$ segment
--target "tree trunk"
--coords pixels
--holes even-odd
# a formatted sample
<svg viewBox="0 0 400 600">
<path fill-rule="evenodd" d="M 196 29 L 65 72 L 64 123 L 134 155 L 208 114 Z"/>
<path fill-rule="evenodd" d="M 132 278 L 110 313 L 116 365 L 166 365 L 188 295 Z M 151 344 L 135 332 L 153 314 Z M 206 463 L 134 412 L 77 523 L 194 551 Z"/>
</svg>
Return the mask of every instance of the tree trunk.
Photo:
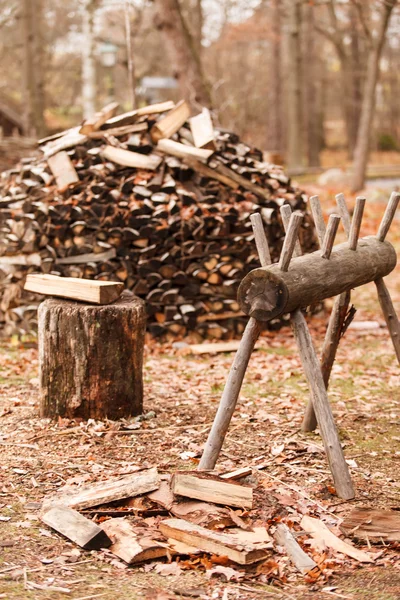
<svg viewBox="0 0 400 600">
<path fill-rule="evenodd" d="M 38 137 L 42 137 L 46 134 L 46 130 L 44 118 L 44 108 L 45 104 L 44 95 L 44 77 L 42 24 L 43 16 L 43 0 L 23 0 L 23 31 L 24 59 L 25 119 L 25 127 L 27 134 Z"/>
<path fill-rule="evenodd" d="M 282 152 L 283 147 L 282 100 L 282 73 L 281 54 L 282 32 L 281 13 L 280 0 L 273 0 L 272 7 L 272 15 L 271 19 L 273 24 L 272 40 L 272 61 L 271 70 L 272 80 L 270 83 L 270 118 L 269 123 L 268 148 L 275 152 Z"/>
<path fill-rule="evenodd" d="M 179 83 L 181 94 L 194 110 L 198 111 L 201 106 L 211 107 L 211 92 L 203 71 L 200 58 L 194 41 L 184 20 L 178 0 L 155 0 L 156 13 L 155 18 L 155 25 L 157 29 L 163 32 L 168 50 L 174 67 L 175 75 Z"/>
<path fill-rule="evenodd" d="M 397 0 L 387 0 L 383 7 L 380 21 L 376 38 L 372 43 L 368 58 L 367 67 L 367 72 L 359 126 L 354 156 L 353 171 L 351 186 L 352 191 L 355 192 L 363 188 L 364 185 L 369 152 L 370 133 L 374 116 L 376 96 L 376 88 L 379 77 L 380 65 L 380 60 L 387 30 L 393 8 L 397 4 Z"/>
<path fill-rule="evenodd" d="M 303 165 L 303 135 L 302 102 L 302 75 L 301 42 L 300 36 L 301 30 L 301 0 L 286 0 L 286 49 L 287 67 L 286 72 L 287 86 L 287 166 L 289 171 L 301 169 Z"/>
<path fill-rule="evenodd" d="M 82 31 L 83 35 L 82 56 L 82 94 L 83 118 L 87 119 L 93 116 L 96 111 L 96 74 L 95 51 L 94 22 L 95 12 L 98 4 L 98 0 L 86 0 L 83 9 L 83 14 Z"/>
<path fill-rule="evenodd" d="M 320 121 L 321 117 L 320 102 L 321 89 L 320 83 L 321 79 L 318 75 L 318 62 L 316 36 L 314 28 L 314 11 L 312 5 L 305 5 L 303 8 L 304 12 L 303 16 L 304 28 L 304 64 L 308 66 L 304 73 L 303 86 L 304 84 L 303 97 L 304 122 L 306 126 L 306 132 L 308 165 L 314 167 L 320 165 L 319 154 L 321 147 L 321 130 Z"/>
<path fill-rule="evenodd" d="M 129 292 L 124 292 L 118 300 L 110 304 L 101 306 L 57 299 L 46 299 L 39 308 L 40 412 L 42 417 L 59 417 L 89 419 L 115 419 L 140 414 L 142 410 L 143 387 L 142 374 L 144 339 L 146 320 L 144 302 Z"/>
</svg>

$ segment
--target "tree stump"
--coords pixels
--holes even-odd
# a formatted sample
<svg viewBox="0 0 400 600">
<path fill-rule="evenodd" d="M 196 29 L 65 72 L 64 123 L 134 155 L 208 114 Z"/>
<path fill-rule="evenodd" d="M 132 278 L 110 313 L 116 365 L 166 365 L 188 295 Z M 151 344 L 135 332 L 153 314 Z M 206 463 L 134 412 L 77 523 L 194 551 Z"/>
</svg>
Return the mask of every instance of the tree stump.
<svg viewBox="0 0 400 600">
<path fill-rule="evenodd" d="M 142 413 L 143 395 L 143 356 L 146 319 L 144 302 L 126 290 L 118 300 L 111 304 L 99 306 L 58 299 L 47 299 L 39 306 L 40 413 L 41 417 L 59 417 L 89 419 L 116 419 Z"/>
</svg>

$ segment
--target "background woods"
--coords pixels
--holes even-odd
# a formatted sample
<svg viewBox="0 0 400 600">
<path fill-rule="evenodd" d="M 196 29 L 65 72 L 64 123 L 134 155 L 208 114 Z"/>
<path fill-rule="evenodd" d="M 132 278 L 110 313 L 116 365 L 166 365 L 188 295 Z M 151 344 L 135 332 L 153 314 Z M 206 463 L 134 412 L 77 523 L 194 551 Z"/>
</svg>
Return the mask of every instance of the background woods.
<svg viewBox="0 0 400 600">
<path fill-rule="evenodd" d="M 363 186 L 369 150 L 396 151 L 399 143 L 398 108 L 397 94 L 399 85 L 398 52 L 400 30 L 397 0 L 283 0 L 153 0 L 72 0 L 67 3 L 56 0 L 0 0 L 0 103 L 17 113 L 27 135 L 38 137 L 74 124 L 113 99 L 127 109 L 134 103 L 184 97 L 196 113 L 201 105 L 211 107 L 220 126 L 232 129 L 263 150 L 279 154 L 292 172 L 321 165 L 332 166 L 354 159 L 351 186 L 356 190 Z"/>
</svg>

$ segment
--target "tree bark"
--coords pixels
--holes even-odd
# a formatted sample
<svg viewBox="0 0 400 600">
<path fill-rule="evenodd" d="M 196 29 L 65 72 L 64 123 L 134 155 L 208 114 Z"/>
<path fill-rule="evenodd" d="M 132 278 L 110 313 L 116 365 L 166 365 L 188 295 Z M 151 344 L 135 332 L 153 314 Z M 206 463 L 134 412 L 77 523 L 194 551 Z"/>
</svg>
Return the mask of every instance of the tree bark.
<svg viewBox="0 0 400 600">
<path fill-rule="evenodd" d="M 45 101 L 44 94 L 44 45 L 42 33 L 43 19 L 43 0 L 23 0 L 23 28 L 24 62 L 25 116 L 25 128 L 28 135 L 39 137 L 43 137 L 46 133 L 44 114 Z"/>
<path fill-rule="evenodd" d="M 302 107 L 302 71 L 301 48 L 301 0 L 286 0 L 286 53 L 287 67 L 286 71 L 287 85 L 287 159 L 286 161 L 288 170 L 299 170 L 303 165 L 303 136 L 304 132 L 303 128 Z"/>
<path fill-rule="evenodd" d="M 198 111 L 201 106 L 211 107 L 212 102 L 210 89 L 204 73 L 199 55 L 196 49 L 196 45 L 184 19 L 178 0 L 155 0 L 156 13 L 155 18 L 155 25 L 164 35 L 167 47 L 174 67 L 175 75 L 178 81 L 181 93 L 184 98 L 194 110 Z"/>
<path fill-rule="evenodd" d="M 376 99 L 376 88 L 379 77 L 380 67 L 380 60 L 387 30 L 393 9 L 397 3 L 397 0 L 386 0 L 383 6 L 382 12 L 375 40 L 372 41 L 367 64 L 367 72 L 362 105 L 361 110 L 360 122 L 354 156 L 353 171 L 351 186 L 352 191 L 355 192 L 363 188 L 364 185 L 369 152 L 370 133 L 374 116 Z"/>
<path fill-rule="evenodd" d="M 124 292 L 118 300 L 111 304 L 99 306 L 57 299 L 47 299 L 39 306 L 40 413 L 42 417 L 59 417 L 90 419 L 115 419 L 140 414 L 142 410 L 143 387 L 142 374 L 144 339 L 146 320 L 144 302 L 129 292 Z"/>
</svg>

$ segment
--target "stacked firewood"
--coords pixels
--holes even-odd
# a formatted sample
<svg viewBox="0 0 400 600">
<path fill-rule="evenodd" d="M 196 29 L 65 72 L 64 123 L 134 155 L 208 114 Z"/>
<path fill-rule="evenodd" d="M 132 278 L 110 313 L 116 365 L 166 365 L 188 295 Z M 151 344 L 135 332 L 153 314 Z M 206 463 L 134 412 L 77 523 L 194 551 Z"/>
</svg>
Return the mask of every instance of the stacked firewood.
<svg viewBox="0 0 400 600">
<path fill-rule="evenodd" d="M 25 159 L 15 168 L 4 173 L 0 182 L 0 324 L 7 335 L 17 328 L 22 331 L 34 329 L 38 297 L 21 291 L 27 274 L 34 272 L 120 282 L 146 301 L 149 331 L 154 335 L 171 334 L 179 337 L 194 329 L 202 338 L 231 339 L 242 332 L 246 321 L 236 300 L 237 285 L 250 270 L 259 266 L 249 215 L 255 212 L 261 212 L 274 260 L 278 257 L 282 245 L 283 233 L 278 207 L 287 202 L 294 209 L 305 211 L 305 196 L 284 173 L 281 167 L 263 162 L 262 152 L 247 145 L 234 133 L 213 127 L 207 110 L 190 119 L 187 104 L 166 102 L 115 116 L 116 106 L 111 104 L 81 126 L 40 141 L 41 159 Z M 303 251 L 315 250 L 312 224 L 307 217 L 301 234 Z"/>
</svg>

